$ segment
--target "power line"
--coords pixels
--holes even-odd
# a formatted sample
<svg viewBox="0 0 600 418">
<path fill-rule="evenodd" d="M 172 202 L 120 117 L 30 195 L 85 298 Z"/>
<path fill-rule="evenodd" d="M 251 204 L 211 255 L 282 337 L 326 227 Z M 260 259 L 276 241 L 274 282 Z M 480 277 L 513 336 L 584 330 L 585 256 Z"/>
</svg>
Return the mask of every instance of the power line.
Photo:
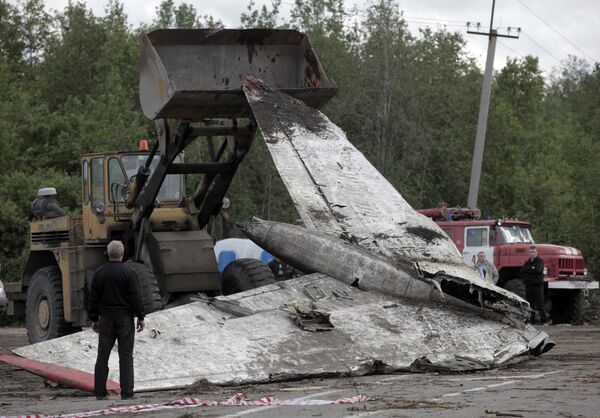
<svg viewBox="0 0 600 418">
<path fill-rule="evenodd" d="M 426 18 L 422 17 L 408 16 L 402 16 L 403 20 L 408 23 L 414 24 L 421 27 L 429 27 L 435 25 L 443 27 L 466 27 L 469 22 L 465 21 L 445 19 Z M 520 33 L 524 34 L 528 39 L 542 50 L 549 56 L 562 65 L 561 60 L 555 56 L 538 42 L 521 29 Z M 499 42 L 505 47 L 513 52 L 523 59 L 524 56 L 504 43 Z M 360 10 L 359 13 L 364 16 L 367 14 L 367 10 Z M 463 24 L 443 23 L 446 22 L 454 22 L 461 23 Z M 514 29 L 514 27 L 508 27 L 508 29 Z"/>
<path fill-rule="evenodd" d="M 511 51 L 517 55 L 522 58 L 524 58 L 524 56 L 514 49 L 506 44 L 499 40 L 498 39 L 498 43 L 505 47 L 507 49 Z"/>
<path fill-rule="evenodd" d="M 521 0 L 516 0 L 524 7 L 539 20 L 571 45 L 579 51 L 585 56 L 593 61 L 598 61 L 589 55 L 575 44 L 563 35 L 538 15 Z"/>
<path fill-rule="evenodd" d="M 406 22 L 415 24 L 419 26 L 431 26 L 432 24 L 436 24 L 444 27 L 448 26 L 455 27 L 464 27 L 469 22 L 463 21 L 454 21 L 464 23 L 463 25 L 453 24 L 446 24 L 442 18 L 438 20 L 431 18 L 423 18 L 411 17 L 409 20 L 407 15 L 404 19 Z M 526 33 L 521 29 L 521 33 L 523 33 L 530 41 L 536 45 L 548 55 L 561 65 L 563 64 L 560 59 L 555 56 L 543 46 L 538 42 Z M 524 58 L 524 56 L 504 43 L 500 43 L 505 47 L 513 52 L 522 58 Z"/>
<path fill-rule="evenodd" d="M 561 60 L 556 57 L 539 43 L 536 41 L 526 33 L 524 31 L 520 32 L 525 35 L 527 38 L 541 49 L 546 52 L 546 54 L 553 58 L 555 60 L 560 64 L 562 65 L 562 64 Z"/>
</svg>

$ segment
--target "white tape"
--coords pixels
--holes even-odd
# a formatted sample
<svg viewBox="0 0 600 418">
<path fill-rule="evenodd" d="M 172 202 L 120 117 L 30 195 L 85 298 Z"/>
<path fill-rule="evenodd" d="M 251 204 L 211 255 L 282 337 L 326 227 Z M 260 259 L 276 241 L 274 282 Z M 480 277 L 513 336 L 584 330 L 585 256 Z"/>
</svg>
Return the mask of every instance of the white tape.
<svg viewBox="0 0 600 418">
<path fill-rule="evenodd" d="M 315 405 L 348 404 L 366 402 L 371 399 L 365 395 L 359 395 L 348 398 L 341 398 L 334 400 L 312 400 L 301 398 L 283 400 L 272 397 L 264 397 L 254 401 L 247 401 L 243 393 L 239 393 L 224 401 L 203 401 L 197 398 L 187 397 L 182 399 L 155 404 L 135 405 L 130 406 L 114 407 L 91 411 L 56 415 L 30 415 L 8 416 L 0 416 L 0 418 L 63 418 L 93 417 L 105 415 L 143 412 L 196 407 L 217 406 L 293 406 L 302 405 L 306 406 Z"/>
</svg>

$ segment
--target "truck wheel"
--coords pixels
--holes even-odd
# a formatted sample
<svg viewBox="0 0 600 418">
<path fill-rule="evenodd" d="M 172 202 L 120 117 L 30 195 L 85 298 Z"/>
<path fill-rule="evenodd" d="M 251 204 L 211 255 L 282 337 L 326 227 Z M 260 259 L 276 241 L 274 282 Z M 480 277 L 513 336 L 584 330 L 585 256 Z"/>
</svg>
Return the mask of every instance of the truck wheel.
<svg viewBox="0 0 600 418">
<path fill-rule="evenodd" d="M 262 263 L 260 260 L 246 258 L 233 261 L 226 266 L 221 275 L 221 291 L 223 295 L 228 295 L 252 289 L 271 284 L 276 282 L 273 274 L 269 267 Z"/>
<path fill-rule="evenodd" d="M 62 280 L 60 271 L 57 266 L 49 266 L 37 270 L 32 277 L 32 281 L 28 287 L 26 303 L 26 322 L 28 337 L 30 343 L 35 343 L 48 340 L 73 333 L 81 329 L 74 327 L 64 319 Z"/>
<path fill-rule="evenodd" d="M 133 270 L 134 270 L 138 278 L 144 306 L 144 313 L 147 314 L 161 310 L 162 306 L 160 292 L 157 279 L 152 270 L 147 266 L 141 263 L 127 261 L 128 266 Z"/>
<path fill-rule="evenodd" d="M 508 280 L 504 285 L 504 288 L 509 291 L 514 293 L 518 296 L 524 299 L 526 298 L 526 287 L 524 281 L 518 278 Z"/>
<path fill-rule="evenodd" d="M 582 290 L 573 290 L 571 296 L 571 297 L 567 305 L 567 310 L 569 318 L 569 322 L 573 325 L 583 325 L 584 321 L 584 314 L 586 306 L 586 302 L 584 294 Z"/>
<path fill-rule="evenodd" d="M 582 290 L 562 290 L 558 291 L 555 291 L 552 296 L 552 310 L 550 314 L 554 324 L 566 323 L 570 323 L 574 325 L 581 325 L 584 321 L 584 314 L 586 306 L 586 301 Z"/>
</svg>

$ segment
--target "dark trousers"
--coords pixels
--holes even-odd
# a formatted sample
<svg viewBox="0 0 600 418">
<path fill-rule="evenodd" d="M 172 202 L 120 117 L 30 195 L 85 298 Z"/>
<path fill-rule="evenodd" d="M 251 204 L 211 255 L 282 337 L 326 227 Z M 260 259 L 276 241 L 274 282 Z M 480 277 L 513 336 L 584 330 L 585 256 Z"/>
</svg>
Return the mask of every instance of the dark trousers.
<svg viewBox="0 0 600 418">
<path fill-rule="evenodd" d="M 543 290 L 544 289 L 543 282 L 535 283 L 526 283 L 526 299 L 530 304 L 532 309 L 539 313 L 541 323 L 547 322 L 547 317 L 545 309 Z M 532 322 L 536 322 L 533 320 L 534 316 L 532 316 Z"/>
<path fill-rule="evenodd" d="M 121 396 L 132 396 L 134 384 L 133 352 L 135 333 L 134 316 L 120 314 L 122 315 L 104 315 L 100 317 L 99 324 L 99 338 L 98 353 L 95 368 L 95 374 L 94 393 L 98 396 L 107 396 L 106 384 L 109 371 L 108 363 L 111 351 L 116 341 L 118 341 L 118 346 L 120 377 Z"/>
</svg>

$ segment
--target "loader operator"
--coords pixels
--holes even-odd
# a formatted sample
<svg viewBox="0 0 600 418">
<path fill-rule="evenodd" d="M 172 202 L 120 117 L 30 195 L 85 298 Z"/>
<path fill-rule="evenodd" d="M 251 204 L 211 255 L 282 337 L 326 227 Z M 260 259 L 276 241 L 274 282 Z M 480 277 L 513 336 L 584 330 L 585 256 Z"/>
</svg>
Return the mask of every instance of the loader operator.
<svg viewBox="0 0 600 418">
<path fill-rule="evenodd" d="M 521 278 L 525 281 L 526 289 L 526 298 L 534 311 L 532 315 L 532 322 L 536 324 L 535 311 L 537 311 L 539 315 L 539 321 L 543 324 L 547 323 L 547 316 L 545 310 L 543 291 L 544 287 L 544 261 L 538 256 L 536 246 L 529 246 L 529 257 L 521 268 L 520 271 Z"/>
<path fill-rule="evenodd" d="M 40 219 L 48 219 L 66 216 L 66 212 L 60 207 L 55 197 L 56 195 L 56 189 L 53 187 L 46 187 L 38 190 L 38 197 L 32 202 L 31 209 L 34 215 L 35 216 Z"/>
<path fill-rule="evenodd" d="M 111 241 L 107 247 L 109 262 L 102 265 L 94 273 L 91 286 L 89 316 L 92 322 L 92 329 L 99 334 L 98 352 L 95 366 L 94 393 L 98 400 L 107 398 L 108 363 L 110 354 L 116 340 L 118 340 L 118 346 L 120 377 L 121 399 L 133 399 L 134 377 L 133 354 L 135 327 L 139 333 L 144 329 L 144 313 L 143 302 L 136 273 L 123 262 L 124 246 L 120 241 Z M 134 315 L 137 316 L 137 323 L 134 327 Z"/>
</svg>

